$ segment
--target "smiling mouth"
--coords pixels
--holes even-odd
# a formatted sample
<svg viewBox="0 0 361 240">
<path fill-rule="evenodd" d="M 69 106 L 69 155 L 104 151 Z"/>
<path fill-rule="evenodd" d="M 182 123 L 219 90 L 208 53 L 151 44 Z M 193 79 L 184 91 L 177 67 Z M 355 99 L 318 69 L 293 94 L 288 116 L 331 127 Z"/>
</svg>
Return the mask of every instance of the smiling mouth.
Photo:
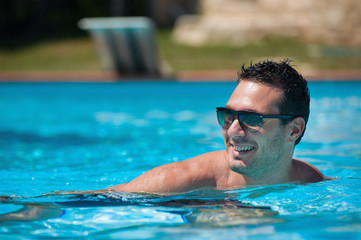
<svg viewBox="0 0 361 240">
<path fill-rule="evenodd" d="M 234 149 L 239 152 L 247 152 L 252 150 L 256 148 L 255 147 L 249 146 L 234 146 Z"/>
</svg>

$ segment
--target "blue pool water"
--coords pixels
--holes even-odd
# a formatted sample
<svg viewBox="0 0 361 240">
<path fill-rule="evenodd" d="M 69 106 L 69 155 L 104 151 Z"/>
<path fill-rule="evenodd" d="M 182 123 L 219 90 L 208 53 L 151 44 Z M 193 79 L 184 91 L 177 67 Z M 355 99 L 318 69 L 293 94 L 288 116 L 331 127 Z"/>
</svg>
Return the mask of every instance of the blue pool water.
<svg viewBox="0 0 361 240">
<path fill-rule="evenodd" d="M 223 149 L 223 142 L 220 129 L 216 122 L 215 107 L 225 105 L 236 83 L 125 82 L 121 83 L 0 83 L 0 194 L 11 198 L 3 197 L 0 204 L 0 239 L 26 239 L 60 237 L 101 239 L 105 238 L 144 239 L 361 239 L 361 82 L 311 82 L 311 113 L 307 131 L 302 141 L 295 151 L 295 156 L 316 166 L 327 176 L 336 177 L 336 180 L 304 185 L 286 184 L 270 186 L 255 186 L 232 190 L 220 191 L 209 189 L 174 195 L 165 196 L 116 193 L 99 195 L 41 196 L 42 194 L 54 191 L 101 189 L 125 182 L 156 166 L 189 158 L 206 152 Z M 14 220 L 4 217 L 17 215 Z"/>
</svg>

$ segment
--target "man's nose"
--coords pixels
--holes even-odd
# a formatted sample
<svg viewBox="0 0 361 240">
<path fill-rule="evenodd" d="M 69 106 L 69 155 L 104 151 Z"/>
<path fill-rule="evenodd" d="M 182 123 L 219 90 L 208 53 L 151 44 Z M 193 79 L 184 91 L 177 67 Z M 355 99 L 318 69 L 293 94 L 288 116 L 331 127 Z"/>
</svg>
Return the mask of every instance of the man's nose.
<svg viewBox="0 0 361 240">
<path fill-rule="evenodd" d="M 232 123 L 228 130 L 228 135 L 231 136 L 242 136 L 242 137 L 246 136 L 247 132 L 247 128 L 241 122 L 241 125 L 239 121 L 236 117 L 235 119 Z"/>
</svg>

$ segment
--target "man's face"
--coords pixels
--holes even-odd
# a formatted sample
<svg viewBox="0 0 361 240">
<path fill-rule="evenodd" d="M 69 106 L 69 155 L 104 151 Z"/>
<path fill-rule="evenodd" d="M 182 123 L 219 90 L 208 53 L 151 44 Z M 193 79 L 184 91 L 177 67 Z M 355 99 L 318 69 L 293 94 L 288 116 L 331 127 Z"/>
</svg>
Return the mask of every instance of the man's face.
<svg viewBox="0 0 361 240">
<path fill-rule="evenodd" d="M 222 130 L 230 168 L 234 171 L 252 177 L 260 176 L 270 172 L 275 171 L 292 155 L 293 149 L 288 143 L 286 139 L 286 131 L 284 126 L 282 126 L 279 119 L 264 119 L 262 125 L 261 129 L 257 132 L 248 131 L 247 128 L 240 125 L 236 117 L 231 126 L 227 129 L 223 128 Z M 266 115 L 269 114 L 279 114 L 279 103 L 282 96 L 282 91 L 264 84 L 243 80 L 237 86 L 226 105 L 227 108 L 237 111 L 248 111 Z"/>
</svg>

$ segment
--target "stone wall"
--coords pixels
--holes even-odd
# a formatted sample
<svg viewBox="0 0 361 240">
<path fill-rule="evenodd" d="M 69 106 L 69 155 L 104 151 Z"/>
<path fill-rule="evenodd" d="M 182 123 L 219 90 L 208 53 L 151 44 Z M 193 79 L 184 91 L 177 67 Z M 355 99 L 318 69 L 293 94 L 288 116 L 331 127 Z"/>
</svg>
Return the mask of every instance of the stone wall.
<svg viewBox="0 0 361 240">
<path fill-rule="evenodd" d="M 294 36 L 298 36 L 307 41 L 312 42 L 319 42 L 338 45 L 361 45 L 361 7 L 360 0 L 251 0 L 200 0 L 202 15 L 191 15 L 180 17 L 175 25 L 174 36 L 177 41 L 192 45 L 200 45 L 208 43 L 226 42 L 233 44 L 241 44 L 245 42 L 256 40 L 268 35 Z"/>
</svg>

